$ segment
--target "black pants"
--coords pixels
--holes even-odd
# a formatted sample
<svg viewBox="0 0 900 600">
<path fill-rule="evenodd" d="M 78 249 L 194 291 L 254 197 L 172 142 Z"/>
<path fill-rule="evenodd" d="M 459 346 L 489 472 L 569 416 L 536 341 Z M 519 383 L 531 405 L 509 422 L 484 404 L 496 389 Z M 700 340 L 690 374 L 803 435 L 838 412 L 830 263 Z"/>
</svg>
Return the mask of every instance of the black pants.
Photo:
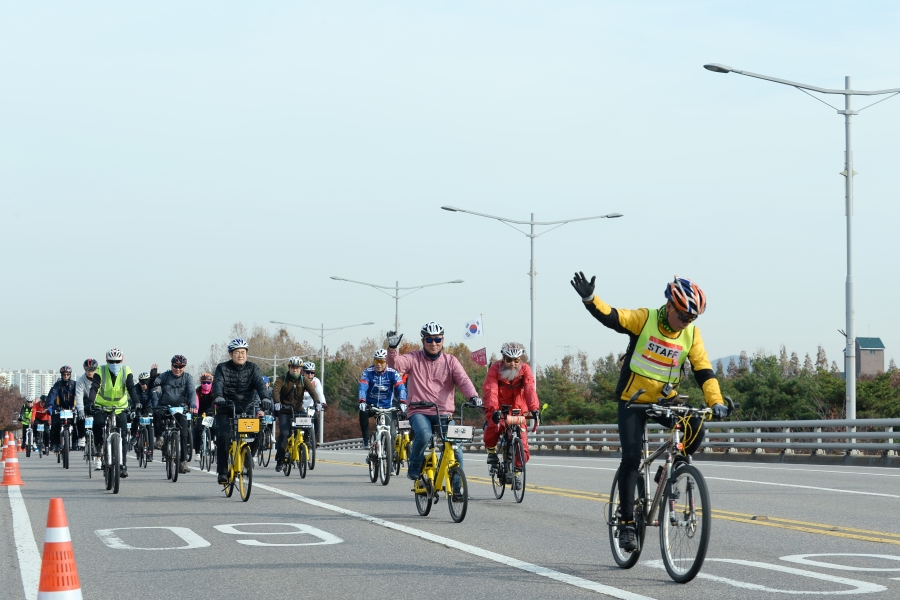
<svg viewBox="0 0 900 600">
<path fill-rule="evenodd" d="M 61 420 L 58 414 L 54 413 L 51 417 L 50 436 L 50 444 L 57 445 L 61 444 L 60 440 Z M 80 420 L 76 418 L 73 422 L 70 418 L 69 422 L 71 426 L 71 435 L 73 439 L 70 442 L 74 444 L 77 439 L 84 437 L 84 419 Z"/>
<path fill-rule="evenodd" d="M 292 413 L 280 413 L 276 415 L 278 428 L 276 442 L 276 463 L 281 463 L 284 459 L 286 444 L 288 439 L 292 433 Z"/>
<path fill-rule="evenodd" d="M 222 474 L 227 472 L 227 466 L 228 455 L 232 439 L 232 428 L 231 426 L 232 414 L 231 408 L 225 408 L 219 410 L 215 416 L 216 442 L 216 451 L 217 473 Z M 258 444 L 259 434 L 254 436 L 254 441 L 249 444 L 251 451 L 255 453 Z M 259 431 L 263 432 L 263 425 L 260 418 L 260 424 Z"/>
<path fill-rule="evenodd" d="M 622 518 L 628 521 L 633 520 L 635 491 L 640 474 L 638 470 L 640 465 L 643 440 L 644 427 L 648 418 L 645 409 L 636 404 L 631 408 L 625 409 L 626 402 L 620 400 L 618 404 L 618 420 L 619 432 L 622 454 L 618 478 L 618 486 L 620 506 Z M 698 432 L 687 448 L 687 454 L 693 454 L 701 445 L 705 434 L 702 424 L 702 420 L 698 417 L 691 417 L 690 422 L 690 433 Z M 667 428 L 671 428 L 674 424 L 674 419 L 654 418 L 653 420 Z"/>
<path fill-rule="evenodd" d="M 98 456 L 102 454 L 103 436 L 105 426 L 107 421 L 107 417 L 111 414 L 100 410 L 94 411 L 94 421 L 92 430 L 94 438 L 95 451 Z M 119 429 L 123 437 L 123 450 L 127 448 L 125 444 L 124 435 L 127 435 L 128 420 L 126 411 L 115 414 L 116 425 Z M 128 453 L 123 451 L 121 460 L 123 465 L 127 464 L 127 457 Z"/>
<path fill-rule="evenodd" d="M 45 448 L 49 448 L 50 438 L 50 431 L 51 421 L 33 421 L 32 426 L 34 431 L 33 438 L 36 443 L 42 438 L 43 444 Z M 44 430 L 40 432 L 37 429 L 37 425 L 44 425 Z"/>
<path fill-rule="evenodd" d="M 181 444 L 179 461 L 186 462 L 191 442 L 190 424 L 184 414 L 180 413 L 174 413 L 175 423 L 180 432 Z M 157 436 L 158 438 L 165 428 L 164 418 L 169 414 L 168 406 L 161 409 L 158 408 L 154 410 L 154 429 L 160 432 Z"/>
</svg>

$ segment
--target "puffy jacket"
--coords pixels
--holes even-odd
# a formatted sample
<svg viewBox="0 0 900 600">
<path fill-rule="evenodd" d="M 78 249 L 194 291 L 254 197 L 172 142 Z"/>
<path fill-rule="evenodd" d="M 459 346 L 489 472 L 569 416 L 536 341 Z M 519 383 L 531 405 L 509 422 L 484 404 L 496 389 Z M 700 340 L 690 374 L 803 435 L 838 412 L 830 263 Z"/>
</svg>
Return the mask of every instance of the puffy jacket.
<svg viewBox="0 0 900 600">
<path fill-rule="evenodd" d="M 148 386 L 147 391 L 143 390 L 140 384 L 135 386 L 135 398 L 136 404 L 142 404 L 142 412 L 146 412 L 150 409 L 156 407 L 158 404 L 158 398 L 153 388 Z"/>
<path fill-rule="evenodd" d="M 393 368 L 387 367 L 380 373 L 371 365 L 362 374 L 359 381 L 358 394 L 359 402 L 365 402 L 378 408 L 386 409 L 391 407 L 395 389 L 400 400 L 406 400 L 407 392 L 401 374 Z"/>
<path fill-rule="evenodd" d="M 303 406 L 305 393 L 309 393 L 317 405 L 321 401 L 315 387 L 308 384 L 303 376 L 293 379 L 289 374 L 285 374 L 284 376 L 276 379 L 273 389 L 273 398 L 276 403 L 280 402 L 283 406 L 280 412 L 285 413 L 290 413 L 292 408 L 295 413 L 299 414 Z"/>
<path fill-rule="evenodd" d="M 525 412 L 539 410 L 539 401 L 536 393 L 535 380 L 529 364 L 521 363 L 517 376 L 510 380 L 504 379 L 501 374 L 504 361 L 497 361 L 489 369 L 482 389 L 484 408 L 487 414 L 500 409 L 499 405 L 507 405 Z"/>
<path fill-rule="evenodd" d="M 49 392 L 47 399 L 47 405 L 50 409 L 50 412 L 56 412 L 61 409 L 72 410 L 76 408 L 76 382 L 70 378 L 67 382 L 59 378 Z"/>
<path fill-rule="evenodd" d="M 395 349 L 389 349 L 387 360 L 389 366 L 401 373 L 409 373 L 407 396 L 411 402 L 436 402 L 441 414 L 451 414 L 455 413 L 454 387 L 458 388 L 466 398 L 477 396 L 477 391 L 457 358 L 451 354 L 442 353 L 435 357 L 431 357 L 421 350 L 402 355 Z M 419 412 L 431 415 L 435 414 L 433 408 L 411 408 L 407 411 L 411 415 Z"/>
<path fill-rule="evenodd" d="M 195 398 L 195 394 L 194 383 L 191 375 L 186 372 L 177 378 L 169 369 L 155 378 L 153 391 L 157 397 L 157 406 L 191 406 Z"/>
<path fill-rule="evenodd" d="M 239 412 L 246 412 L 250 410 L 254 402 L 254 391 L 259 398 L 268 398 L 268 394 L 258 365 L 249 361 L 240 367 L 230 360 L 225 362 L 218 364 L 215 371 L 212 392 L 214 399 L 223 398 L 229 402 L 233 402 Z"/>
</svg>

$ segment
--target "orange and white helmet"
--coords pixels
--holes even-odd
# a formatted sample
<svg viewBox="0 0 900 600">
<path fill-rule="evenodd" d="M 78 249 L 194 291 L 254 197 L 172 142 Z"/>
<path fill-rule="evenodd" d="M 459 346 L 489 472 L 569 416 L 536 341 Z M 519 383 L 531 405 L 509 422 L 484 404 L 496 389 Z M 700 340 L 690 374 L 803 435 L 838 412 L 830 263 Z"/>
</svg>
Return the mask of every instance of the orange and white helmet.
<svg viewBox="0 0 900 600">
<path fill-rule="evenodd" d="M 706 305 L 706 298 L 704 293 L 700 287 L 687 278 L 680 278 L 676 275 L 673 282 L 666 285 L 665 296 L 674 306 L 678 311 L 693 315 L 701 315 L 705 311 Z"/>
</svg>

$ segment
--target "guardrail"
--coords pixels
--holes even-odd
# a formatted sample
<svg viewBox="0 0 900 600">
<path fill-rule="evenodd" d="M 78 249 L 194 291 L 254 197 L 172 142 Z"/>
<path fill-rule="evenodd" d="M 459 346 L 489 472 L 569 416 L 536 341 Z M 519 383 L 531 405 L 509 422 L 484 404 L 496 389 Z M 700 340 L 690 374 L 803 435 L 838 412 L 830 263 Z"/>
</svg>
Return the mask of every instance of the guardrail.
<svg viewBox="0 0 900 600">
<path fill-rule="evenodd" d="M 897 456 L 900 451 L 900 419 L 858 419 L 848 420 L 738 421 L 707 422 L 702 452 L 722 450 L 729 452 L 749 451 L 760 454 L 770 451 L 792 454 L 805 451 L 814 454 L 826 454 L 830 451 L 839 454 L 880 454 L 886 456 Z M 529 432 L 528 441 L 532 449 L 549 450 L 594 450 L 613 451 L 619 448 L 618 426 L 614 424 L 542 426 L 534 433 Z M 323 443 L 319 448 L 336 450 L 362 448 L 362 442 L 360 438 Z M 651 444 L 668 438 L 661 425 L 650 422 L 648 437 Z M 482 430 L 476 428 L 473 442 L 462 445 L 467 450 L 483 449 Z M 893 435 L 898 427 L 896 439 Z"/>
</svg>

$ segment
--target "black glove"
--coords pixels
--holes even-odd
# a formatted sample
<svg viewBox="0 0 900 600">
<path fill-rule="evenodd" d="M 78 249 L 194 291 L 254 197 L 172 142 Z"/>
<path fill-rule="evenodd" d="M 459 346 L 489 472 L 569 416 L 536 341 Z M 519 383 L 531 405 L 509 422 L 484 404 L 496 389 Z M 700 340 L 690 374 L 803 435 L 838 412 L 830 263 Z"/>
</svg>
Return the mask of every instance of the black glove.
<svg viewBox="0 0 900 600">
<path fill-rule="evenodd" d="M 467 404 L 472 407 L 480 407 L 484 404 L 481 398 L 477 396 L 474 396 L 469 398 Z"/>
<path fill-rule="evenodd" d="M 491 421 L 495 424 L 499 424 L 502 416 L 502 412 L 499 410 L 497 410 L 492 413 L 491 417 Z"/>
<path fill-rule="evenodd" d="M 534 410 L 536 411 L 531 411 L 531 418 L 536 421 L 540 421 L 540 411 Z"/>
<path fill-rule="evenodd" d="M 393 331 L 388 331 L 386 335 L 389 348 L 393 349 L 397 348 L 400 344 L 402 340 L 404 334 L 397 334 L 397 332 L 392 330 Z"/>
<path fill-rule="evenodd" d="M 713 416 L 715 420 L 722 420 L 728 417 L 728 408 L 723 404 L 715 404 L 712 408 L 713 412 Z"/>
<path fill-rule="evenodd" d="M 592 276 L 591 280 L 587 282 L 587 279 L 583 272 L 576 272 L 573 278 L 570 282 L 572 286 L 581 297 L 584 302 L 588 302 L 593 298 L 595 285 L 596 276 Z"/>
<path fill-rule="evenodd" d="M 214 400 L 213 404 L 217 406 L 224 406 L 228 404 L 228 402 L 223 398 L 219 397 Z"/>
<path fill-rule="evenodd" d="M 135 406 L 135 410 L 137 411 L 141 411 L 142 407 L 142 405 L 141 403 L 137 403 Z"/>
</svg>

